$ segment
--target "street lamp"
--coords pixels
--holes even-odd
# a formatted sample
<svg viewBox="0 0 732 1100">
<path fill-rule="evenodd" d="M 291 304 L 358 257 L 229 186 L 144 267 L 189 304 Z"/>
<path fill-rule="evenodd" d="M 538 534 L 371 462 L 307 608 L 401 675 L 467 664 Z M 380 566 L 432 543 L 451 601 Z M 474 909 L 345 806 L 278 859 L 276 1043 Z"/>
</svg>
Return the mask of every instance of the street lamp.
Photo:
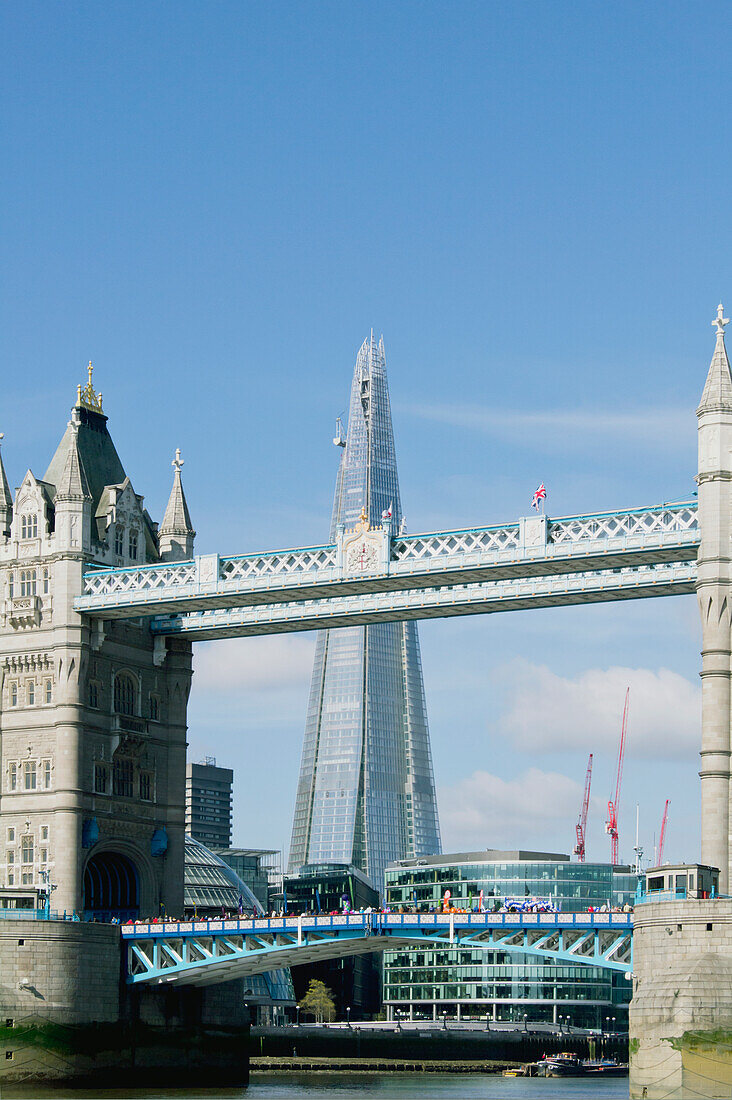
<svg viewBox="0 0 732 1100">
<path fill-rule="evenodd" d="M 443 1029 L 447 1031 L 447 1012 L 443 1010 Z"/>
<path fill-rule="evenodd" d="M 612 1032 L 614 1035 L 615 1031 L 615 1024 L 616 1018 L 614 1017 L 612 1017 Z"/>
<path fill-rule="evenodd" d="M 524 1030 L 527 1031 L 527 1014 L 525 1013 L 523 1014 L 524 1026 Z"/>
<path fill-rule="evenodd" d="M 488 1012 L 486 1012 L 486 1018 L 485 1016 L 486 1022 L 486 1031 L 490 1031 L 490 1017 Z"/>
<path fill-rule="evenodd" d="M 350 1013 L 351 1009 L 350 1006 L 346 1006 L 347 1022 L 347 1027 L 350 1028 Z"/>
</svg>

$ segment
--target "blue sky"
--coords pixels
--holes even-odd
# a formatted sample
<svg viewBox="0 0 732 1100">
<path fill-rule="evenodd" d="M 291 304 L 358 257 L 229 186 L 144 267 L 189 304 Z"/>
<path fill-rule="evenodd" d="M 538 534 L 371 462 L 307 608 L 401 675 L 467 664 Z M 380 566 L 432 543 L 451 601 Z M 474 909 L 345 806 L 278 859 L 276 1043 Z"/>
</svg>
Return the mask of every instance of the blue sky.
<svg viewBox="0 0 732 1100">
<path fill-rule="evenodd" d="M 3 245 L 1 275 L 4 460 L 16 486 L 28 466 L 43 474 L 91 357 L 120 455 L 153 516 L 162 517 L 176 445 L 185 457 L 184 481 L 201 551 L 239 552 L 322 541 L 327 534 L 337 455 L 330 442 L 334 417 L 345 409 L 355 352 L 371 326 L 385 335 L 404 508 L 411 531 L 508 520 L 525 513 L 535 484 L 546 481 L 550 515 L 682 499 L 693 491 L 696 407 L 713 347 L 711 321 L 719 298 L 732 301 L 728 55 L 716 42 L 730 10 L 718 3 L 277 3 L 108 3 L 5 3 L 0 14 Z M 621 850 L 628 856 L 636 798 L 647 848 L 671 796 L 668 856 L 697 855 L 698 632 L 694 601 L 688 599 L 434 622 L 420 628 L 445 846 L 570 846 L 588 751 L 597 753 L 589 854 L 603 858 L 609 848 L 602 831 L 626 681 L 632 684 L 631 733 L 621 816 Z M 236 843 L 287 846 L 307 694 L 312 637 L 202 647 L 190 713 L 192 755 L 213 754 L 236 769 Z M 600 697 L 603 714 L 586 709 Z"/>
</svg>

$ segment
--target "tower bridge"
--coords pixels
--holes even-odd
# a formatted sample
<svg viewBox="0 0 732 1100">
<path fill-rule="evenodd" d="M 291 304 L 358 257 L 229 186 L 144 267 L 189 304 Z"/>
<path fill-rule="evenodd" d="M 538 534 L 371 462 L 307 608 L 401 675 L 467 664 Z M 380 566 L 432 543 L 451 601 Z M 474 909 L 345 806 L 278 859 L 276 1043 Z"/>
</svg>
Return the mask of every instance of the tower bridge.
<svg viewBox="0 0 732 1100">
<path fill-rule="evenodd" d="M 525 517 L 515 523 L 402 537 L 393 535 L 389 521 L 372 530 L 365 515 L 351 531 L 340 526 L 334 545 L 229 557 L 203 555 L 186 562 L 132 568 L 92 569 L 84 575 L 84 594 L 74 602 L 75 610 L 102 621 L 139 615 L 152 617 L 151 630 L 155 635 L 178 634 L 197 640 L 540 607 L 688 593 L 695 591 L 697 554 L 700 538 L 697 501 L 685 501 L 648 508 L 549 519 L 545 516 Z"/>
<path fill-rule="evenodd" d="M 118 458 L 92 378 L 79 390 L 68 427 L 42 479 L 28 471 L 13 498 L 0 460 L 0 575 L 3 584 L 0 695 L 2 778 L 0 813 L 5 834 L 5 885 L 54 878 L 58 910 L 181 912 L 183 907 L 183 805 L 187 704 L 191 681 L 191 641 L 337 627 L 327 644 L 335 651 L 350 626 L 405 623 L 387 639 L 394 668 L 405 654 L 413 691 L 407 710 L 416 723 L 407 741 L 419 749 L 409 767 L 368 776 L 369 797 L 382 799 L 362 848 L 377 847 L 387 831 L 378 825 L 401 798 L 420 837 L 439 838 L 421 686 L 418 646 L 411 619 L 697 593 L 702 623 L 702 862 L 720 868 L 720 890 L 729 890 L 730 730 L 732 711 L 732 383 L 721 308 L 715 321 L 716 343 L 698 411 L 698 500 L 559 518 L 530 516 L 505 524 L 406 536 L 402 529 L 397 482 L 379 481 L 379 496 L 363 511 L 336 508 L 329 542 L 322 546 L 232 556 L 194 555 L 194 532 L 182 486 L 180 453 L 175 457 L 172 492 L 160 527 L 152 521 Z M 359 356 L 351 395 L 357 431 L 348 447 L 369 451 L 369 417 L 377 399 L 389 410 L 382 351 L 373 341 Z M 323 795 L 317 824 L 323 836 L 334 821 L 329 790 L 311 780 L 315 726 L 307 735 L 292 842 L 299 857 L 307 852 L 316 796 Z M 354 503 L 366 476 L 349 461 L 346 447 L 339 472 L 336 498 Z M 405 740 L 399 717 L 374 715 L 373 729 Z M 323 689 L 327 658 L 324 648 L 314 697 Z M 395 857 L 382 845 L 375 868 Z M 358 821 L 356 794 L 347 810 Z"/>
</svg>

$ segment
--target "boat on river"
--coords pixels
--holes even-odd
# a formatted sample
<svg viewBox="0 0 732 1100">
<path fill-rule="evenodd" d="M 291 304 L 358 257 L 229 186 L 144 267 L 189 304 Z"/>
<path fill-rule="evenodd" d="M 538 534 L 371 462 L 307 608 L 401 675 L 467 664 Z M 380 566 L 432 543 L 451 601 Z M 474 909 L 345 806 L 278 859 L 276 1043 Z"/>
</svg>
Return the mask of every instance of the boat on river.
<svg viewBox="0 0 732 1100">
<path fill-rule="evenodd" d="M 628 1075 L 628 1064 L 619 1062 L 615 1059 L 584 1060 L 577 1054 L 569 1052 L 563 1052 L 553 1055 L 545 1056 L 541 1064 L 545 1066 L 546 1077 L 618 1077 Z"/>
</svg>

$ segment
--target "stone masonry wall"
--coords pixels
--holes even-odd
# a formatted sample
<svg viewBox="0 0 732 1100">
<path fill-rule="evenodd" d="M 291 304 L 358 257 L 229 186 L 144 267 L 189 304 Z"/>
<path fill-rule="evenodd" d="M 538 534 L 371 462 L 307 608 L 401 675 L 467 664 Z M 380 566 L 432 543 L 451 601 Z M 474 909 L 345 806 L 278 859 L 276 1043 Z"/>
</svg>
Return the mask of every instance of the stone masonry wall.
<svg viewBox="0 0 732 1100">
<path fill-rule="evenodd" d="M 57 1023 L 68 1024 L 117 1021 L 119 1016 L 120 939 L 119 926 L 56 921 L 4 920 L 0 922 L 0 1015 L 3 1019 L 37 1015 Z"/>
<path fill-rule="evenodd" d="M 670 1097 L 729 1097 L 732 1093 L 732 899 L 717 899 L 649 903 L 637 906 L 634 918 L 633 975 L 634 993 L 630 1008 L 630 1097 L 642 1100 L 663 1100 Z"/>
</svg>

